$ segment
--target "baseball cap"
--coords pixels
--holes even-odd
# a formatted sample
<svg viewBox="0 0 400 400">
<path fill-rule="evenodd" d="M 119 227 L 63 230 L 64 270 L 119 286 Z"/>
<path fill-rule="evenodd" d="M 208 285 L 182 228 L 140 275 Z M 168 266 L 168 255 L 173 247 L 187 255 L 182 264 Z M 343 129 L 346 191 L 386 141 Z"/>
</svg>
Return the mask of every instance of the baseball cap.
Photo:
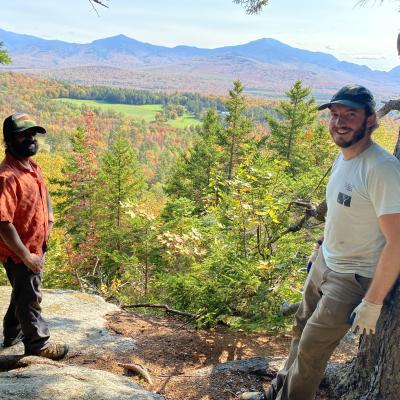
<svg viewBox="0 0 400 400">
<path fill-rule="evenodd" d="M 24 113 L 16 113 L 11 115 L 4 120 L 3 127 L 3 134 L 4 136 L 13 134 L 17 134 L 23 132 L 27 130 L 34 130 L 35 132 L 44 134 L 46 131 L 43 127 L 39 126 L 34 120 L 32 116 Z"/>
<path fill-rule="evenodd" d="M 354 85 L 347 85 L 343 87 L 335 94 L 333 96 L 330 102 L 323 104 L 318 107 L 318 110 L 322 110 L 328 108 L 333 104 L 342 104 L 349 107 L 357 109 L 361 108 L 365 109 L 371 113 L 374 113 L 376 104 L 373 97 L 372 93 L 366 88 L 362 86 L 353 84 Z"/>
</svg>

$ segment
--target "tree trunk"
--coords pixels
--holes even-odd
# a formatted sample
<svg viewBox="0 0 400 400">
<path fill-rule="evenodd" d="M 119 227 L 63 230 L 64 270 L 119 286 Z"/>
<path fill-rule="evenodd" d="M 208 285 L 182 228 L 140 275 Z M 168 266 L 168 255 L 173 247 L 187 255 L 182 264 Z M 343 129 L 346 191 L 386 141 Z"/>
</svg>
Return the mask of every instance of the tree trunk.
<svg viewBox="0 0 400 400">
<path fill-rule="evenodd" d="M 328 372 L 329 391 L 332 399 L 349 400 L 398 400 L 400 396 L 400 311 L 399 307 L 400 301 L 400 285 L 398 281 L 393 289 L 386 299 L 382 314 L 378 323 L 376 335 L 361 336 L 358 354 L 352 361 L 339 368 L 335 368 Z"/>
<path fill-rule="evenodd" d="M 396 400 L 400 399 L 400 301 L 400 278 L 385 300 L 383 310 L 378 322 L 376 334 L 361 337 L 357 356 L 350 362 L 338 368 L 328 369 L 326 374 L 332 399 L 349 400 Z M 400 131 L 394 155 L 400 160 Z"/>
</svg>

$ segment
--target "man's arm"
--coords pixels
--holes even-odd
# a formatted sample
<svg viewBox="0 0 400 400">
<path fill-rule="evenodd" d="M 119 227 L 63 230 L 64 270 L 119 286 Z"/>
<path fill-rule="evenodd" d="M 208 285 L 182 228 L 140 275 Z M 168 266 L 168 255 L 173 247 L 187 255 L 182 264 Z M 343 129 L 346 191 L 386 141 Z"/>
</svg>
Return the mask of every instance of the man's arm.
<svg viewBox="0 0 400 400">
<path fill-rule="evenodd" d="M 354 321 L 352 329 L 360 328 L 361 333 L 365 330 L 368 335 L 370 330 L 374 333 L 377 320 L 378 320 L 384 299 L 392 287 L 400 273 L 400 213 L 392 214 L 383 215 L 378 219 L 380 228 L 386 240 L 386 243 L 381 254 L 372 282 L 362 302 L 354 311 L 356 315 Z"/>
<path fill-rule="evenodd" d="M 40 257 L 33 253 L 31 253 L 21 240 L 20 237 L 13 224 L 9 222 L 0 221 L 0 236 L 2 240 L 6 245 L 15 255 L 21 259 L 24 264 L 33 272 L 37 273 L 42 271 L 44 259 Z"/>
<path fill-rule="evenodd" d="M 395 282 L 400 272 L 400 213 L 396 214 L 387 214 L 378 218 L 380 228 L 386 240 L 386 243 L 381 254 L 374 277 L 364 299 L 373 304 L 383 304 L 383 301 Z"/>
</svg>

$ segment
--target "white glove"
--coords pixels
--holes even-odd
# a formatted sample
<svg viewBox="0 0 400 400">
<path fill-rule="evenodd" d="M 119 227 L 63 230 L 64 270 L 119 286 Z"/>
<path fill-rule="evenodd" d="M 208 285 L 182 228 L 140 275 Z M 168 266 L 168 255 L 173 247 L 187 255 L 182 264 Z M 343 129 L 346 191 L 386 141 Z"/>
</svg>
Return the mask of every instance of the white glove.
<svg viewBox="0 0 400 400">
<path fill-rule="evenodd" d="M 376 324 L 381 312 L 382 305 L 373 304 L 364 299 L 363 299 L 361 303 L 355 308 L 351 315 L 351 319 L 355 318 L 354 319 L 351 329 L 354 333 L 356 333 L 369 335 L 370 333 L 374 334 L 375 332 Z"/>
<path fill-rule="evenodd" d="M 319 252 L 320 245 L 317 243 L 314 248 L 312 253 L 308 260 L 308 263 L 314 263 L 318 256 Z"/>
<path fill-rule="evenodd" d="M 322 241 L 318 240 L 315 245 L 314 248 L 313 252 L 309 258 L 308 260 L 307 267 L 307 273 L 309 273 L 313 264 L 317 258 L 318 256 L 320 247 L 322 243 Z"/>
</svg>

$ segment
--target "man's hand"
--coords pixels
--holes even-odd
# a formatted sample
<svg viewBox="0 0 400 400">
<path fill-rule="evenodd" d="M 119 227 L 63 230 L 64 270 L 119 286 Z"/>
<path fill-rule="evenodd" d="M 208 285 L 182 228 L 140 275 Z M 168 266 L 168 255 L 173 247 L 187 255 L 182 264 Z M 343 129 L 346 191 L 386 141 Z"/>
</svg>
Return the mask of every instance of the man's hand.
<svg viewBox="0 0 400 400">
<path fill-rule="evenodd" d="M 44 257 L 40 257 L 37 255 L 33 253 L 29 253 L 22 261 L 32 272 L 36 273 L 40 273 L 43 269 L 44 261 Z"/>
<path fill-rule="evenodd" d="M 0 236 L 2 240 L 7 246 L 32 272 L 37 273 L 41 272 L 43 268 L 44 262 L 44 258 L 30 252 L 30 251 L 24 244 L 21 240 L 19 235 L 12 223 L 6 221 L 2 222 L 0 220 Z"/>
<path fill-rule="evenodd" d="M 351 316 L 351 320 L 354 316 L 353 326 L 352 324 L 351 330 L 355 333 L 364 334 L 369 335 L 370 333 L 375 334 L 376 324 L 381 312 L 382 305 L 375 304 L 371 303 L 364 299 L 363 299 L 361 303 L 355 308 Z"/>
</svg>

